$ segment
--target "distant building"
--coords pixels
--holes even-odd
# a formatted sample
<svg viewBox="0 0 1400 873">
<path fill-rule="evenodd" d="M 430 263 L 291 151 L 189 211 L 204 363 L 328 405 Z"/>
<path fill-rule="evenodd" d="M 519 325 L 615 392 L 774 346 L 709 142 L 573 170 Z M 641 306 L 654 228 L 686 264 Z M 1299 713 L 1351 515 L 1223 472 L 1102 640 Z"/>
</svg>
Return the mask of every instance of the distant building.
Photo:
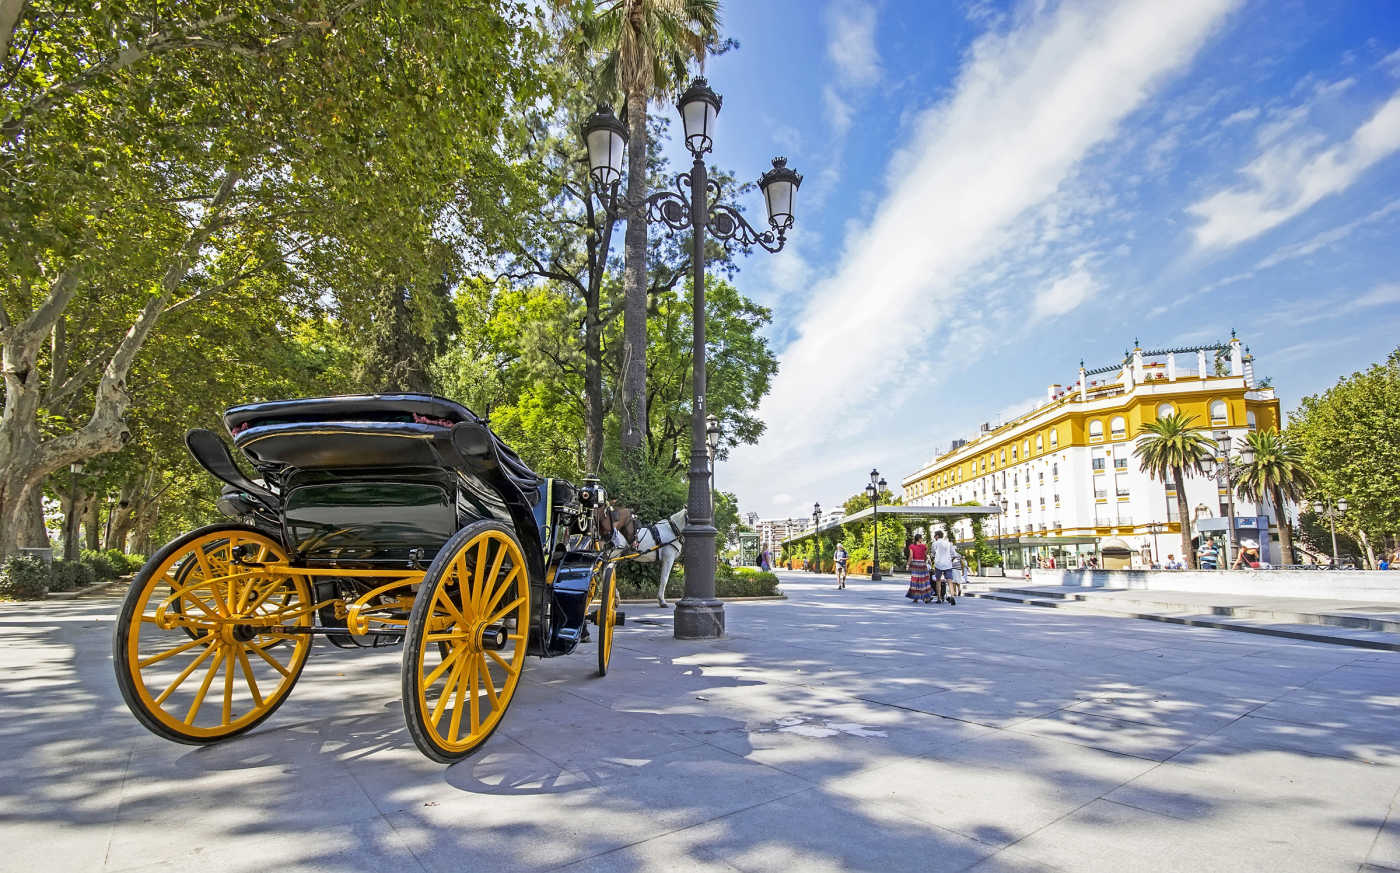
<svg viewBox="0 0 1400 873">
<path fill-rule="evenodd" d="M 1004 507 L 1000 523 L 1002 539 L 1041 540 L 1051 554 L 1056 540 L 1094 538 L 1107 563 L 1117 566 L 1141 566 L 1180 552 L 1178 508 L 1173 484 L 1154 480 L 1141 470 L 1133 453 L 1144 423 L 1179 411 L 1195 416 L 1198 425 L 1217 437 L 1228 433 L 1238 447 L 1249 430 L 1280 426 L 1280 404 L 1272 388 L 1261 387 L 1255 379 L 1252 358 L 1234 337 L 1226 344 L 1148 351 L 1136 347 L 1119 364 L 1088 370 L 1081 365 L 1074 383 L 1049 385 L 1044 403 L 1003 425 L 983 424 L 975 436 L 954 442 L 951 449 L 901 480 L 906 504 L 943 505 L 972 501 Z M 1223 538 L 1227 527 L 1226 493 L 1212 478 L 1190 475 L 1185 483 L 1191 533 Z M 1261 543 L 1263 561 L 1281 562 L 1277 546 L 1269 540 L 1278 523 L 1269 517 L 1270 508 L 1235 498 L 1236 541 L 1253 538 Z M 987 536 L 996 536 L 996 522 L 988 522 Z"/>
<path fill-rule="evenodd" d="M 760 548 L 768 550 L 775 561 L 780 553 L 782 541 L 798 534 L 811 526 L 811 518 L 787 518 L 781 519 L 760 520 L 754 526 L 758 534 Z"/>
</svg>

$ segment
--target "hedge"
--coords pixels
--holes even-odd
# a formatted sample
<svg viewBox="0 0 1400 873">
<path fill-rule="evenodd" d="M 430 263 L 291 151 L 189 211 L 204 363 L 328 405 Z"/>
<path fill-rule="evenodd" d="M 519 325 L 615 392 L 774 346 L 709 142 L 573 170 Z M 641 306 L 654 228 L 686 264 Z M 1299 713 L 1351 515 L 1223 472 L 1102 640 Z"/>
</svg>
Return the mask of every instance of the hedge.
<svg viewBox="0 0 1400 873">
<path fill-rule="evenodd" d="M 774 573 L 748 568 L 733 568 L 721 564 L 716 570 L 716 597 L 773 596 L 781 594 L 778 577 Z M 653 598 L 656 592 L 658 568 L 653 564 L 640 566 L 651 571 L 645 575 L 619 573 L 619 596 L 626 598 Z M 684 568 L 678 560 L 671 573 L 666 590 L 666 598 L 672 600 L 680 598 L 684 593 Z"/>
<path fill-rule="evenodd" d="M 17 555 L 12 557 L 5 563 L 0 581 L 0 596 L 21 600 L 45 599 L 50 581 L 49 569 L 42 560 L 32 555 Z"/>
</svg>

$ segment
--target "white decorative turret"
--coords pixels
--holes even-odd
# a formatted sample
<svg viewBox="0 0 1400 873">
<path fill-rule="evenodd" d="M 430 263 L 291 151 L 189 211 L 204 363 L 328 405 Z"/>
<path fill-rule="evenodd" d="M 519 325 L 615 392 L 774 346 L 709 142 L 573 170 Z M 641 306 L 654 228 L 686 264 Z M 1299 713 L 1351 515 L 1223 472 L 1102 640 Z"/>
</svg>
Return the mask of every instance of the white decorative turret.
<svg viewBox="0 0 1400 873">
<path fill-rule="evenodd" d="M 1230 344 L 1230 372 L 1232 376 L 1243 376 L 1244 372 L 1243 357 L 1241 343 L 1232 328 Z"/>
<path fill-rule="evenodd" d="M 1243 371 L 1246 387 L 1252 389 L 1257 387 L 1254 370 L 1252 355 L 1246 347 L 1243 359 Z"/>
<path fill-rule="evenodd" d="M 1078 397 L 1081 402 L 1087 401 L 1087 393 L 1086 372 L 1083 361 L 1081 358 L 1078 374 L 1077 386 L 1078 392 Z"/>
<path fill-rule="evenodd" d="M 1167 374 L 1168 381 L 1175 381 L 1177 377 L 1176 362 L 1175 353 L 1169 353 L 1166 360 Z"/>
<path fill-rule="evenodd" d="M 1053 402 L 1063 387 L 1060 384 L 1056 383 L 1048 386 L 1047 393 L 1047 402 Z"/>
<path fill-rule="evenodd" d="M 1211 374 L 1207 369 L 1207 358 L 1205 349 L 1197 349 L 1197 366 L 1198 378 L 1203 379 L 1207 378 Z"/>
<path fill-rule="evenodd" d="M 1139 342 L 1135 339 L 1135 345 L 1132 354 L 1132 372 L 1134 383 L 1142 383 L 1145 379 L 1143 352 Z"/>
</svg>

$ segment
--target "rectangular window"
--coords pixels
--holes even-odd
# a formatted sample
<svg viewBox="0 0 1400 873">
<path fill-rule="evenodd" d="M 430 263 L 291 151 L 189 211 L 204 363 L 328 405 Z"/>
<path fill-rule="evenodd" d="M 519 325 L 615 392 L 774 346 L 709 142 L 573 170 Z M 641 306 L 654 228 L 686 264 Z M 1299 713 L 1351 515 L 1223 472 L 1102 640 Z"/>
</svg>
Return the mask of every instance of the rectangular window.
<svg viewBox="0 0 1400 873">
<path fill-rule="evenodd" d="M 1055 505 L 1058 506 L 1060 505 L 1061 499 L 1059 494 L 1053 495 Z"/>
<path fill-rule="evenodd" d="M 1107 493 L 1106 489 L 1102 487 L 1096 487 L 1094 493 L 1096 500 L 1105 500 Z"/>
<path fill-rule="evenodd" d="M 1126 470 L 1128 466 L 1128 458 L 1114 458 L 1114 468 L 1117 470 Z"/>
<path fill-rule="evenodd" d="M 1097 472 L 1100 472 L 1104 470 L 1106 466 L 1106 459 L 1101 457 L 1092 458 L 1092 469 Z"/>
<path fill-rule="evenodd" d="M 1097 526 L 1108 526 L 1113 524 L 1113 513 L 1112 509 L 1105 505 L 1096 506 L 1095 521 Z"/>
</svg>

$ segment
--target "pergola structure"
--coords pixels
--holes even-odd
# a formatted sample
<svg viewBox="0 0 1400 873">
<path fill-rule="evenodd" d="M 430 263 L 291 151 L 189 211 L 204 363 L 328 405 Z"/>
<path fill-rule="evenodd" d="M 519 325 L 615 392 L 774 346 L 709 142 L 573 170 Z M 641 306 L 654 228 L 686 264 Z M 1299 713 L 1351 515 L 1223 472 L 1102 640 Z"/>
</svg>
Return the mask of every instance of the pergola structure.
<svg viewBox="0 0 1400 873">
<path fill-rule="evenodd" d="M 950 525 L 967 518 L 993 516 L 1003 512 L 998 506 L 983 505 L 933 506 L 883 505 L 878 508 L 878 515 L 897 518 L 906 525 L 922 525 L 926 527 L 935 523 Z M 787 546 L 873 519 L 876 513 L 870 506 L 853 514 L 792 536 L 782 541 L 782 545 Z"/>
</svg>

